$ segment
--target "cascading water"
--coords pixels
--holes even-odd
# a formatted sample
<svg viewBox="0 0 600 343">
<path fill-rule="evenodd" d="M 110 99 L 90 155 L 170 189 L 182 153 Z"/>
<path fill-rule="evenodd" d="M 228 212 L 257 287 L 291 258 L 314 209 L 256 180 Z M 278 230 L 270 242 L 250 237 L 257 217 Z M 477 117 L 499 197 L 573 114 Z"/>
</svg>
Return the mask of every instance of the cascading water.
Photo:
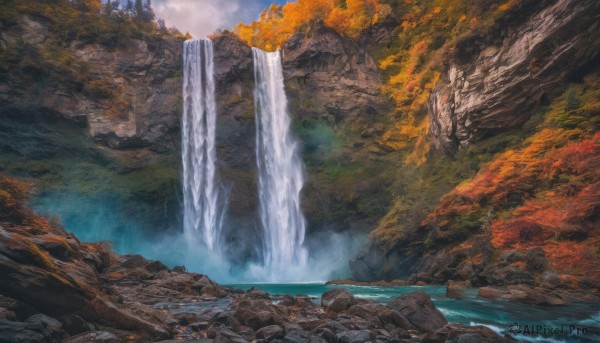
<svg viewBox="0 0 600 343">
<path fill-rule="evenodd" d="M 200 40 L 189 40 L 184 42 L 184 77 L 183 86 L 184 108 L 182 122 L 182 150 L 183 172 L 184 214 L 184 229 L 186 238 L 191 247 L 197 247 L 199 243 L 203 243 L 210 252 L 219 252 L 220 246 L 220 235 L 224 209 L 220 200 L 220 191 L 215 173 L 216 152 L 215 147 L 216 112 L 214 75 L 213 68 L 213 42 L 207 38 Z"/>
<path fill-rule="evenodd" d="M 307 252 L 303 245 L 305 230 L 305 220 L 300 208 L 300 192 L 304 183 L 303 164 L 297 150 L 297 142 L 292 135 L 290 127 L 290 119 L 287 112 L 287 100 L 284 89 L 280 52 L 266 52 L 253 48 L 255 83 L 256 151 L 258 171 L 260 210 L 260 217 L 263 231 L 263 263 L 271 281 L 282 281 L 290 277 L 285 274 L 292 269 L 303 268 L 307 260 Z"/>
</svg>

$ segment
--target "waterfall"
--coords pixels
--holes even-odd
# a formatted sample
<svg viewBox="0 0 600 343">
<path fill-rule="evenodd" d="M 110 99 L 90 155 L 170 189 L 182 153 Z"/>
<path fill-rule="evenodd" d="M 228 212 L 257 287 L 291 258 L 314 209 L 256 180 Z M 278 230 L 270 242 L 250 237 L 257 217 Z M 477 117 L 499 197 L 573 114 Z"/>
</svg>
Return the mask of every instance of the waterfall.
<svg viewBox="0 0 600 343">
<path fill-rule="evenodd" d="M 216 112 L 214 75 L 213 68 L 213 42 L 207 38 L 202 40 L 189 40 L 184 42 L 184 72 L 183 89 L 184 105 L 182 123 L 182 150 L 183 172 L 184 218 L 184 230 L 186 238 L 190 247 L 197 247 L 199 243 L 204 244 L 209 252 L 220 252 L 220 235 L 224 210 L 223 202 L 219 201 L 221 195 L 215 172 L 216 153 L 215 148 Z"/>
<path fill-rule="evenodd" d="M 290 268 L 306 266 L 307 253 L 303 245 L 305 230 L 305 220 L 300 208 L 300 193 L 304 181 L 303 164 L 298 152 L 296 139 L 292 136 L 289 116 L 287 112 L 287 100 L 284 89 L 280 52 L 266 52 L 253 48 L 255 84 L 256 152 L 258 172 L 260 215 L 263 237 L 263 264 L 269 273 L 272 281 L 281 281 Z"/>
</svg>

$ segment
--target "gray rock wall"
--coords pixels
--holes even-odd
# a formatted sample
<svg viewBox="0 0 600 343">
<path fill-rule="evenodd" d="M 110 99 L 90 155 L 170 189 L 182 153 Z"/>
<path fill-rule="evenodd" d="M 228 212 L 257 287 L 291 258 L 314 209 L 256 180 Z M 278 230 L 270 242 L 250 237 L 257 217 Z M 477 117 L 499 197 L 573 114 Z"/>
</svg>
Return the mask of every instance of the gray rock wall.
<svg viewBox="0 0 600 343">
<path fill-rule="evenodd" d="M 512 21 L 521 21 L 516 25 L 499 25 L 486 34 L 474 35 L 459 43 L 453 58 L 448 64 L 445 76 L 433 91 L 429 103 L 429 111 L 431 123 L 431 142 L 436 149 L 451 154 L 498 130 L 514 128 L 526 120 L 530 111 L 561 91 L 562 83 L 577 70 L 598 58 L 600 46 L 600 2 L 593 0 L 559 0 L 555 1 L 525 1 L 508 16 Z"/>
</svg>

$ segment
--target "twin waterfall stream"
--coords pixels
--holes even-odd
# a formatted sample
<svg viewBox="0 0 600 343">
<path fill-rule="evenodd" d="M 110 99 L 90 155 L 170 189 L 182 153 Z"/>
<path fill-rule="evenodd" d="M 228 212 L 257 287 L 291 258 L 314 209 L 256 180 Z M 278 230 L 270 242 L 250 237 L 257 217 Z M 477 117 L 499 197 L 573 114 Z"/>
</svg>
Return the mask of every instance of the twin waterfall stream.
<svg viewBox="0 0 600 343">
<path fill-rule="evenodd" d="M 185 235 L 189 245 L 196 246 L 202 242 L 211 253 L 218 253 L 220 248 L 220 239 L 224 209 L 219 207 L 219 188 L 215 172 L 216 150 L 215 144 L 216 114 L 215 89 L 213 61 L 213 45 L 211 40 L 189 40 L 184 42 L 184 79 L 183 88 L 184 106 L 182 122 L 182 151 L 183 173 L 184 215 L 184 227 Z"/>
<path fill-rule="evenodd" d="M 259 210 L 262 247 L 257 247 L 262 256 L 262 266 L 268 280 L 281 282 L 289 268 L 301 268 L 306 265 L 308 254 L 303 244 L 305 233 L 305 220 L 300 208 L 300 194 L 304 181 L 303 163 L 298 153 L 297 140 L 292 136 L 283 79 L 281 56 L 279 52 L 266 52 L 253 48 L 255 83 L 256 154 L 257 158 Z M 213 43 L 210 39 L 184 41 L 184 78 L 183 85 L 184 107 L 182 123 L 182 146 L 184 213 L 184 230 L 187 241 L 191 249 L 207 249 L 210 254 L 221 255 L 227 250 L 222 235 L 226 214 L 226 195 L 219 181 L 215 165 L 217 160 L 215 138 L 217 122 L 213 60 Z"/>
</svg>

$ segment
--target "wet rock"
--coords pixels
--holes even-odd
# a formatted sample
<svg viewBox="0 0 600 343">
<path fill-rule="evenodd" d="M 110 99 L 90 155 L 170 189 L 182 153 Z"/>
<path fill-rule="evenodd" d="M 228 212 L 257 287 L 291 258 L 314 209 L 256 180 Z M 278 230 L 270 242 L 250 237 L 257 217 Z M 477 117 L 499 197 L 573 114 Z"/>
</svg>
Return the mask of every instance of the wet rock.
<svg viewBox="0 0 600 343">
<path fill-rule="evenodd" d="M 46 315 L 42 314 L 37 314 L 30 317 L 25 320 L 28 329 L 34 331 L 41 333 L 47 340 L 58 340 L 65 336 L 65 332 L 61 323 L 57 320 Z"/>
<path fill-rule="evenodd" d="M 398 341 L 400 341 L 404 339 L 410 339 L 411 337 L 410 333 L 408 330 L 401 328 L 396 328 L 390 331 L 390 339 Z"/>
<path fill-rule="evenodd" d="M 284 330 L 281 326 L 277 325 L 269 325 L 271 326 L 267 326 L 260 329 L 256 332 L 256 338 L 261 339 L 263 339 L 267 341 L 271 341 L 272 339 L 282 337 L 284 332 Z"/>
<path fill-rule="evenodd" d="M 433 332 L 426 334 L 421 341 L 423 343 L 442 343 L 446 342 L 469 343 L 502 343 L 515 342 L 514 340 L 500 336 L 487 327 L 481 326 L 471 326 L 469 327 L 458 324 L 450 324 Z"/>
<path fill-rule="evenodd" d="M 501 299 L 513 302 L 518 302 L 543 306 L 561 306 L 567 303 L 562 296 L 555 292 L 538 287 L 532 287 L 528 285 L 513 285 L 505 287 L 483 287 L 479 289 L 478 297 L 494 299 Z"/>
<path fill-rule="evenodd" d="M 337 334 L 336 337 L 338 342 L 343 343 L 356 343 L 371 342 L 375 342 L 375 336 L 368 330 L 348 330 L 350 331 L 345 331 Z"/>
<path fill-rule="evenodd" d="M 245 343 L 250 342 L 239 335 L 229 329 L 225 328 L 217 328 L 216 330 L 215 328 L 214 341 L 216 343 Z"/>
<path fill-rule="evenodd" d="M 334 331 L 328 328 L 326 328 L 322 327 L 314 331 L 315 334 L 323 339 L 328 342 L 336 342 L 336 335 Z"/>
<path fill-rule="evenodd" d="M 331 290 L 324 293 L 321 298 L 321 305 L 325 308 L 330 311 L 336 312 L 340 312 L 348 309 L 352 306 L 356 304 L 356 300 L 352 294 L 346 290 L 341 288 L 338 288 Z"/>
<path fill-rule="evenodd" d="M 284 337 L 283 340 L 284 343 L 302 343 L 306 342 L 307 334 L 301 331 L 297 330 L 291 330 L 287 332 L 286 332 Z"/>
<path fill-rule="evenodd" d="M 458 299 L 466 297 L 465 290 L 465 289 L 470 288 L 470 282 L 456 281 L 449 280 L 447 285 L 446 296 L 450 298 L 458 298 Z"/>
<path fill-rule="evenodd" d="M 241 325 L 235 325 L 229 324 L 233 327 L 233 331 L 245 339 L 251 341 L 256 337 L 257 333 L 256 331 L 249 327 Z"/>
<path fill-rule="evenodd" d="M 0 319 L 0 342 L 29 343 L 46 342 L 44 335 L 28 328 L 28 323 L 15 322 L 3 319 Z"/>
<path fill-rule="evenodd" d="M 384 327 L 391 325 L 395 328 L 396 327 L 406 329 L 414 329 L 414 328 L 410 321 L 399 312 L 388 308 L 386 309 L 381 309 L 378 313 L 378 317 L 380 321 Z"/>
<path fill-rule="evenodd" d="M 251 291 L 232 302 L 229 308 L 234 312 L 232 317 L 236 319 L 242 325 L 244 325 L 256 330 L 269 325 L 280 325 L 284 323 L 284 312 L 285 307 L 278 307 L 272 304 L 270 300 L 264 298 L 269 296 L 266 293 L 257 291 Z"/>
<path fill-rule="evenodd" d="M 78 335 L 70 338 L 64 341 L 66 343 L 86 343 L 90 342 L 105 343 L 119 343 L 124 342 L 113 334 L 105 331 L 96 331 L 94 332 L 90 332 Z"/>
<path fill-rule="evenodd" d="M 188 312 L 180 312 L 182 313 L 177 313 L 172 316 L 177 320 L 180 325 L 187 325 L 190 323 L 195 322 L 199 319 L 198 318 L 196 313 Z"/>
<path fill-rule="evenodd" d="M 430 296 L 423 292 L 414 292 L 399 296 L 391 300 L 387 305 L 388 307 L 397 311 L 405 317 L 414 327 L 423 332 L 429 332 L 440 328 L 447 324 L 447 321 L 438 309 L 433 304 Z"/>
<path fill-rule="evenodd" d="M 295 322 L 304 330 L 308 330 L 310 331 L 315 329 L 329 322 L 327 321 L 329 320 L 325 319 L 316 317 L 306 317 L 304 318 L 297 318 L 299 319 Z"/>
</svg>

